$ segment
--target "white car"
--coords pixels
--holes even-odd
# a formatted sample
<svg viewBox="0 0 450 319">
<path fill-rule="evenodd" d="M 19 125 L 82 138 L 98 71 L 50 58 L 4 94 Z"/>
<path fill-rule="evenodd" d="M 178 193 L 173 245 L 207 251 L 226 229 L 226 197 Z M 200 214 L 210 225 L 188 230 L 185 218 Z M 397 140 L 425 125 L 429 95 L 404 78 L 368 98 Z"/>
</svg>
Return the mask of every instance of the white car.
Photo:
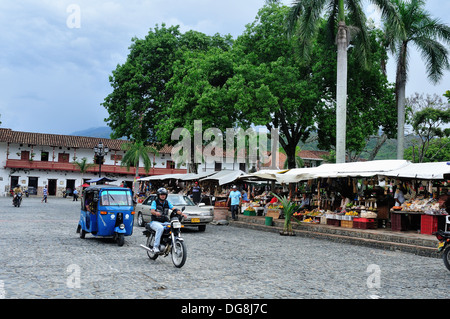
<svg viewBox="0 0 450 319">
<path fill-rule="evenodd" d="M 214 214 L 214 210 L 213 206 L 206 206 L 203 204 L 196 205 L 188 196 L 177 194 L 168 194 L 167 200 L 176 208 L 180 209 L 185 206 L 184 214 L 188 215 L 182 222 L 183 225 L 188 226 L 197 226 L 200 231 L 205 231 L 207 224 L 213 221 Z M 145 199 L 142 203 L 138 203 L 135 209 L 137 221 L 137 225 L 142 227 L 151 221 L 151 214 L 150 210 L 151 204 L 156 198 L 156 194 L 152 194 Z"/>
</svg>

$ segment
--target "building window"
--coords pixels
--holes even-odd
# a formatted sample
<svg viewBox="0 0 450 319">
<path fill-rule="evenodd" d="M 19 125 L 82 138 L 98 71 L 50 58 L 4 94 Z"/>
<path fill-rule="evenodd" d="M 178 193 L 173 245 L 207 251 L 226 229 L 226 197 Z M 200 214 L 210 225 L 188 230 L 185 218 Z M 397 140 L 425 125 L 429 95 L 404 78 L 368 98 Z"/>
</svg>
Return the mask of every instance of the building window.
<svg viewBox="0 0 450 319">
<path fill-rule="evenodd" d="M 222 163 L 220 162 L 215 162 L 215 166 L 214 170 L 217 171 L 221 171 L 222 169 Z"/>
<path fill-rule="evenodd" d="M 116 154 L 111 154 L 111 158 L 110 156 L 111 161 L 113 161 L 118 162 L 122 160 L 122 155 Z"/>
<path fill-rule="evenodd" d="M 167 160 L 166 164 L 166 168 L 171 169 L 175 169 L 175 165 L 174 161 L 168 160 Z"/>
<path fill-rule="evenodd" d="M 69 163 L 69 154 L 61 153 L 59 153 L 58 156 L 58 162 L 65 163 Z"/>
<path fill-rule="evenodd" d="M 49 153 L 47 152 L 41 152 L 41 161 L 48 161 L 49 157 Z"/>
</svg>

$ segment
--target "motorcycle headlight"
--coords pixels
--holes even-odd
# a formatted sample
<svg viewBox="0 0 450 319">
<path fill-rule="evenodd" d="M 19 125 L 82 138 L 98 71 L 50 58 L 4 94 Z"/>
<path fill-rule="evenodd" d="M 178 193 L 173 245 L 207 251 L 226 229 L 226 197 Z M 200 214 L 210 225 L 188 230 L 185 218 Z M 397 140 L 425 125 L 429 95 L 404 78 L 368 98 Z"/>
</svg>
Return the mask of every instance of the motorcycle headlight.
<svg viewBox="0 0 450 319">
<path fill-rule="evenodd" d="M 124 224 L 120 224 L 119 227 L 119 229 L 124 230 L 125 229 L 125 225 Z"/>
<path fill-rule="evenodd" d="M 176 221 L 172 222 L 172 228 L 181 228 L 181 223 L 179 221 Z"/>
</svg>

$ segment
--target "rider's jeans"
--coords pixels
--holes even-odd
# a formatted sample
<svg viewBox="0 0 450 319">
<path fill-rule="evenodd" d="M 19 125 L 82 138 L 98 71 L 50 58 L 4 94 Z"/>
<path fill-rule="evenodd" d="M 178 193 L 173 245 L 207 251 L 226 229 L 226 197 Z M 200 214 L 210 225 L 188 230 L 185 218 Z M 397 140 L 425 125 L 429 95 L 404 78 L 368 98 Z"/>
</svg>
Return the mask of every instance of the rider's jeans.
<svg viewBox="0 0 450 319">
<path fill-rule="evenodd" d="M 168 225 L 171 223 L 167 222 L 162 223 L 157 221 L 153 221 L 150 223 L 150 227 L 156 232 L 155 236 L 154 247 L 156 246 L 159 250 L 160 241 L 162 234 L 164 230 L 164 226 Z"/>
</svg>

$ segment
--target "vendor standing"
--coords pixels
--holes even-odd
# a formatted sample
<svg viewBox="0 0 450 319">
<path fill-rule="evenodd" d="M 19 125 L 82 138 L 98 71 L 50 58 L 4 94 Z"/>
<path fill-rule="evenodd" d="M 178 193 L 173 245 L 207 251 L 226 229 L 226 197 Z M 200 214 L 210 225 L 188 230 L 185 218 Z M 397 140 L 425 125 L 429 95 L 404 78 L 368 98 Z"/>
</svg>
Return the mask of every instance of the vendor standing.
<svg viewBox="0 0 450 319">
<path fill-rule="evenodd" d="M 405 198 L 400 186 L 398 186 L 395 192 L 394 198 L 396 207 L 397 206 L 400 206 L 405 202 Z"/>
<path fill-rule="evenodd" d="M 198 183 L 197 180 L 194 184 L 194 186 L 192 188 L 192 195 L 193 201 L 196 205 L 200 202 L 201 198 L 201 188 Z"/>
</svg>

